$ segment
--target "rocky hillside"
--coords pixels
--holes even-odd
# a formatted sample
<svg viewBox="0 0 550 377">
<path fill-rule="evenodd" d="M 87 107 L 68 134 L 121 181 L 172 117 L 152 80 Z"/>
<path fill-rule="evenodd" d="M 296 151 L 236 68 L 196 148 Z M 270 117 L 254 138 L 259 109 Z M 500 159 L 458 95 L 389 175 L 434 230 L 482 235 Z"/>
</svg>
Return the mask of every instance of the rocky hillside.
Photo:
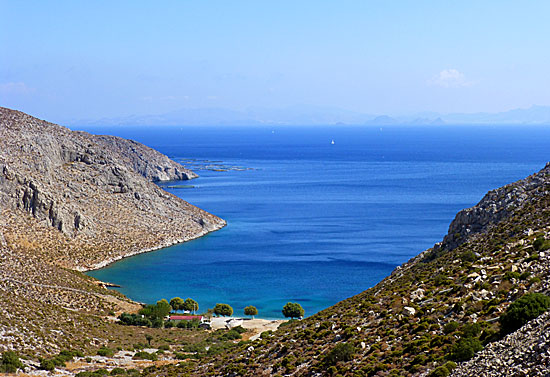
<svg viewBox="0 0 550 377">
<path fill-rule="evenodd" d="M 105 320 L 112 312 L 135 311 L 139 306 L 117 293 L 108 290 L 77 271 L 100 267 L 123 257 L 195 238 L 225 226 L 224 221 L 160 189 L 153 181 L 195 178 L 195 174 L 161 154 L 139 143 L 110 136 L 97 136 L 71 130 L 10 109 L 0 108 L 0 350 L 15 349 L 23 352 L 52 353 L 64 346 L 77 346 L 82 349 L 98 346 L 117 339 L 131 338 L 128 331 Z"/>
<path fill-rule="evenodd" d="M 161 154 L 139 143 L 110 136 L 96 136 L 83 132 L 74 132 L 66 128 L 43 121 L 17 111 L 0 108 L 0 209 L 11 211 L 24 211 L 32 216 L 39 224 L 55 228 L 61 232 L 54 240 L 38 238 L 25 232 L 10 232 L 10 239 L 20 248 L 38 241 L 36 252 L 45 252 L 62 266 L 81 270 L 98 267 L 124 256 L 194 238 L 224 226 L 224 221 L 193 206 L 159 188 L 151 181 L 194 178 L 195 174 Z M 9 227 L 15 228 L 27 226 L 20 222 L 21 215 L 9 219 Z"/>
<path fill-rule="evenodd" d="M 149 375 L 162 376 L 183 375 L 258 376 L 445 376 L 458 365 L 456 375 L 502 376 L 507 375 L 529 376 L 548 375 L 548 358 L 539 354 L 550 349 L 550 340 L 543 330 L 550 325 L 549 315 L 543 316 L 501 340 L 499 318 L 511 304 L 528 292 L 550 293 L 550 253 L 540 246 L 550 244 L 550 163 L 541 171 L 525 179 L 490 192 L 474 207 L 460 212 L 450 226 L 449 233 L 443 241 L 399 267 L 388 277 L 374 287 L 306 319 L 283 326 L 271 334 L 265 333 L 260 340 L 243 345 L 237 351 L 195 363 L 150 370 Z M 484 351 L 469 364 L 460 365 L 484 347 Z"/>
</svg>

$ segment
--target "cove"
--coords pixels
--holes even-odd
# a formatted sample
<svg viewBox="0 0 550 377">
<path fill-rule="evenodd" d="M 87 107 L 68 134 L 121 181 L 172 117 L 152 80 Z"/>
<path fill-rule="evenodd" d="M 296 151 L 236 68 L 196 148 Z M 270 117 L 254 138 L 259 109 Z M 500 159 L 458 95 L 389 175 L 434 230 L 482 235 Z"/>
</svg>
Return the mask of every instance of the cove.
<svg viewBox="0 0 550 377">
<path fill-rule="evenodd" d="M 125 259 L 98 271 L 88 272 L 93 277 L 121 285 L 120 291 L 135 300 L 148 303 L 176 296 L 198 300 L 201 312 L 221 302 L 230 304 L 239 316 L 246 305 L 257 306 L 260 318 L 282 318 L 281 307 L 288 301 L 301 303 L 308 316 L 369 288 L 391 273 L 394 268 L 442 239 L 457 211 L 476 204 L 488 190 L 522 178 L 542 168 L 547 160 L 545 140 L 549 140 L 550 131 L 546 128 L 498 127 L 396 127 L 385 129 L 370 127 L 291 127 L 121 128 L 89 129 L 90 132 L 116 134 L 142 142 L 195 169 L 201 177 L 192 181 L 159 183 L 161 187 L 193 204 L 227 220 L 227 227 L 197 240 Z"/>
</svg>

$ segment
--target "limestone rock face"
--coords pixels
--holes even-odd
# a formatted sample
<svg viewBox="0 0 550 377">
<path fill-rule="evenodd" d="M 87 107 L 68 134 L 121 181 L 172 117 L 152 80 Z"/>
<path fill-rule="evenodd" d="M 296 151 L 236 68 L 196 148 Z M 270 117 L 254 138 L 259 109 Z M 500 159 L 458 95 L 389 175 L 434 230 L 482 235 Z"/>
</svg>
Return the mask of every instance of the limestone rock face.
<svg viewBox="0 0 550 377">
<path fill-rule="evenodd" d="M 550 163 L 547 163 L 545 167 L 537 173 L 530 176 L 524 179 L 491 191 L 487 193 L 484 197 L 476 206 L 460 211 L 450 225 L 449 230 L 443 241 L 439 246 L 448 250 L 453 249 L 463 244 L 472 236 L 486 231 L 491 226 L 510 216 L 513 213 L 527 204 L 535 197 L 547 194 L 548 186 L 550 183 Z"/>
<path fill-rule="evenodd" d="M 66 256 L 65 266 L 82 269 L 89 268 L 124 256 L 194 238 L 224 226 L 224 221 L 160 189 L 153 181 L 192 179 L 197 175 L 160 153 L 140 143 L 112 136 L 98 136 L 83 132 L 77 132 L 38 119 L 18 111 L 0 108 L 0 211 L 16 211 L 28 213 L 41 224 L 59 230 L 65 237 L 65 243 L 73 245 L 84 243 L 89 250 L 88 255 Z"/>
</svg>

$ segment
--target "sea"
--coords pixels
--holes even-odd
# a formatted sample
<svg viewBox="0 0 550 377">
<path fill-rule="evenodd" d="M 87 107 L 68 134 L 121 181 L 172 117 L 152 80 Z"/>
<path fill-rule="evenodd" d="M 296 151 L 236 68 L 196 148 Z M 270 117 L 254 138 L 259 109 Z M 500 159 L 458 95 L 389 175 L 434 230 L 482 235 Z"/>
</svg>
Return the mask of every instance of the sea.
<svg viewBox="0 0 550 377">
<path fill-rule="evenodd" d="M 193 204 L 226 220 L 226 227 L 196 240 L 128 258 L 88 274 L 98 279 L 121 285 L 119 291 L 138 302 L 153 303 L 163 298 L 190 297 L 199 302 L 199 313 L 221 302 L 233 306 L 235 316 L 242 316 L 244 307 L 252 305 L 258 308 L 260 318 L 273 319 L 282 318 L 281 308 L 288 302 L 299 302 L 309 316 L 374 286 L 391 273 L 394 268 L 442 240 L 457 211 L 474 205 L 490 190 L 523 178 L 541 169 L 550 158 L 550 126 L 399 126 L 387 127 L 334 125 L 330 126 L 268 126 L 246 127 L 224 126 L 196 127 L 72 127 L 98 134 L 113 134 L 138 141 L 156 149 L 197 172 L 201 177 L 188 181 L 158 183 L 164 189 Z"/>
</svg>

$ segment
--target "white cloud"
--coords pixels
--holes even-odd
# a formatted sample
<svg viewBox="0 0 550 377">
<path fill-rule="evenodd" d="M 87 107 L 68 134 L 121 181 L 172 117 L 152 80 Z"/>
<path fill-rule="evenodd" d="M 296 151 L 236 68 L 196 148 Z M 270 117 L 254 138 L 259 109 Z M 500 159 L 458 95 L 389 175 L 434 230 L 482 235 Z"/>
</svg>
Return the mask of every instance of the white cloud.
<svg viewBox="0 0 550 377">
<path fill-rule="evenodd" d="M 0 94 L 12 95 L 19 94 L 17 95 L 25 94 L 29 94 L 35 92 L 35 89 L 27 86 L 25 83 L 21 82 L 10 82 L 6 83 L 0 84 Z"/>
<path fill-rule="evenodd" d="M 473 85 L 473 81 L 468 81 L 463 73 L 455 69 L 445 69 L 428 81 L 428 84 L 441 87 L 448 88 L 454 88 L 465 87 Z"/>
</svg>

